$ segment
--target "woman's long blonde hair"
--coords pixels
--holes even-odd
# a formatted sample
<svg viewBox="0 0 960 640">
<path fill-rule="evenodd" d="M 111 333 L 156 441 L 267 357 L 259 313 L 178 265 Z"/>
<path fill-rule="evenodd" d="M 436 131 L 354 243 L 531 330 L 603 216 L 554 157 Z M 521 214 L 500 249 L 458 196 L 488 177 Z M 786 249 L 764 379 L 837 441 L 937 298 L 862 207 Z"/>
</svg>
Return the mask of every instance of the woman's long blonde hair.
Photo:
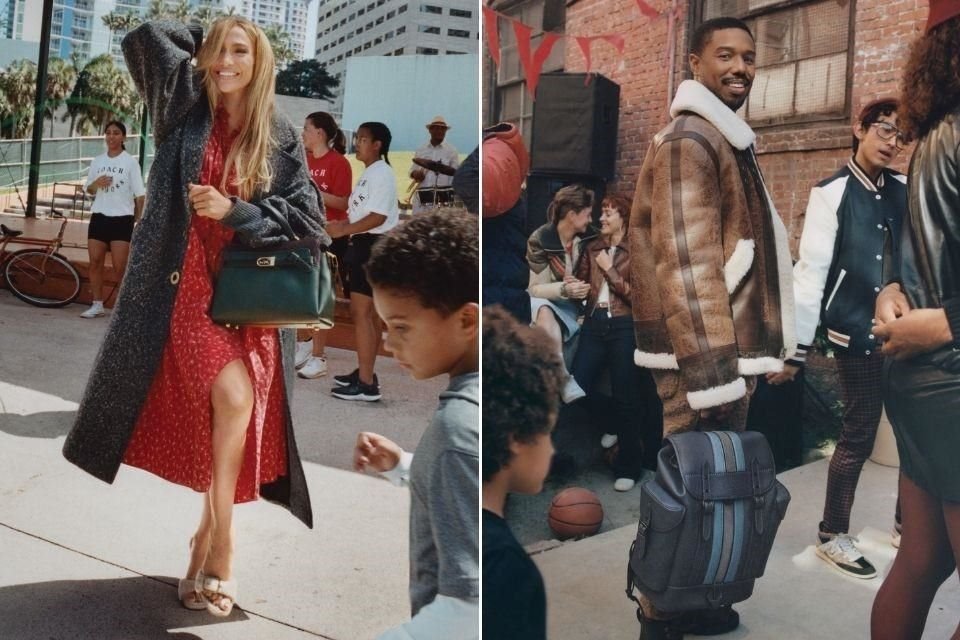
<svg viewBox="0 0 960 640">
<path fill-rule="evenodd" d="M 227 175 L 233 167 L 239 197 L 246 200 L 259 191 L 269 191 L 273 177 L 268 158 L 277 144 L 272 135 L 272 122 L 275 106 L 275 59 L 269 41 L 261 29 L 248 19 L 237 16 L 225 16 L 215 21 L 197 55 L 197 69 L 201 72 L 211 109 L 211 113 L 215 113 L 220 97 L 211 68 L 218 58 L 225 39 L 233 27 L 239 27 L 247 34 L 253 46 L 254 65 L 251 83 L 246 87 L 245 104 L 245 118 L 238 137 L 224 163 L 223 181 L 219 186 L 221 191 L 225 191 Z"/>
</svg>

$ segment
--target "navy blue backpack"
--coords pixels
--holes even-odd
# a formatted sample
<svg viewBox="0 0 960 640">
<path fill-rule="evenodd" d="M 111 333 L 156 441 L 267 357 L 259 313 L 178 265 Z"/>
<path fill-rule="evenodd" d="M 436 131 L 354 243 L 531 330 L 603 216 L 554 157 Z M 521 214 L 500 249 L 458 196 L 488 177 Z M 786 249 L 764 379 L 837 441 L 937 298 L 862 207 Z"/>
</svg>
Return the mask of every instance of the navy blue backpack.
<svg viewBox="0 0 960 640">
<path fill-rule="evenodd" d="M 641 485 L 640 513 L 637 534 L 629 553 L 627 596 L 640 604 L 633 592 L 635 588 L 647 596 L 659 611 L 680 612 L 721 607 L 747 599 L 753 591 L 754 581 L 762 575 L 778 528 L 785 514 L 790 498 L 789 491 L 776 479 L 773 455 L 764 436 L 757 432 L 707 431 L 671 435 L 659 453 L 656 476 Z"/>
</svg>

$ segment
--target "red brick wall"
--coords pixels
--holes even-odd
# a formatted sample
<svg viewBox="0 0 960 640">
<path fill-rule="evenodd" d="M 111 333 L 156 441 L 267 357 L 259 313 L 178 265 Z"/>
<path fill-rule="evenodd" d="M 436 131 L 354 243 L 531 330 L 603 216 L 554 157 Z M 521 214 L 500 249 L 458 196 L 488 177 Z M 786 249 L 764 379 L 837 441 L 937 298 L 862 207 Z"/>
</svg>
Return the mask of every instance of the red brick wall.
<svg viewBox="0 0 960 640">
<path fill-rule="evenodd" d="M 573 35 L 623 34 L 626 39 L 624 62 L 618 68 L 616 50 L 605 44 L 595 45 L 592 55 L 592 67 L 621 85 L 621 102 L 616 177 L 610 189 L 632 194 L 638 171 L 651 138 L 667 121 L 668 86 L 672 75 L 674 88 L 686 75 L 686 19 L 677 22 L 675 65 L 669 70 L 667 49 L 668 21 L 664 16 L 652 22 L 641 17 L 634 2 L 627 0 L 578 0 L 567 8 L 566 34 Z M 757 147 L 761 166 L 777 208 L 791 232 L 794 250 L 800 234 L 809 190 L 814 184 L 837 170 L 849 159 L 851 134 L 849 122 L 829 122 L 758 129 Z M 897 94 L 903 65 L 911 42 L 921 32 L 927 16 L 927 0 L 857 0 L 855 8 L 851 102 L 853 114 L 868 100 L 885 95 Z M 583 71 L 585 64 L 578 47 L 567 46 L 566 71 Z M 910 149 L 906 149 L 893 167 L 906 171 Z M 671 0 L 648 0 L 650 5 L 662 12 L 670 7 Z"/>
</svg>

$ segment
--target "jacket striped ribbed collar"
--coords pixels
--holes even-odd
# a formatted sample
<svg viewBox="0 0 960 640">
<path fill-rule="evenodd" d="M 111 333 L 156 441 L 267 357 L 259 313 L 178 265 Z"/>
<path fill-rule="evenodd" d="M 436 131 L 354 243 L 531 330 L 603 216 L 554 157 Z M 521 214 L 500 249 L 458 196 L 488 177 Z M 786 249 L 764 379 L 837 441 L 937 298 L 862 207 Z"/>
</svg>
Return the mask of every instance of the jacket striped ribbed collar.
<svg viewBox="0 0 960 640">
<path fill-rule="evenodd" d="M 877 192 L 884 187 L 884 170 L 880 171 L 877 181 L 874 183 L 863 169 L 858 165 L 852 156 L 848 161 L 847 166 L 853 176 L 859 180 L 867 191 Z"/>
</svg>

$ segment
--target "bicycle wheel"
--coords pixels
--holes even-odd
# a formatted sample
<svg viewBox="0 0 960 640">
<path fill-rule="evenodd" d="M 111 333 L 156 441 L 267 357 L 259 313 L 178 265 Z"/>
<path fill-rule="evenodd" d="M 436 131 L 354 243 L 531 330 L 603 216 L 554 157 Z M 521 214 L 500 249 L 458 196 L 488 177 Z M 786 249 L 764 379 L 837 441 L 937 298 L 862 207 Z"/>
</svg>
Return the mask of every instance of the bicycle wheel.
<svg viewBox="0 0 960 640">
<path fill-rule="evenodd" d="M 79 294 L 81 284 L 80 277 L 76 270 L 65 257 L 57 253 L 50 255 L 43 251 L 32 249 L 16 251 L 5 263 L 4 274 L 8 287 L 15 296 L 32 305 L 45 308 L 62 307 L 74 301 Z"/>
</svg>

